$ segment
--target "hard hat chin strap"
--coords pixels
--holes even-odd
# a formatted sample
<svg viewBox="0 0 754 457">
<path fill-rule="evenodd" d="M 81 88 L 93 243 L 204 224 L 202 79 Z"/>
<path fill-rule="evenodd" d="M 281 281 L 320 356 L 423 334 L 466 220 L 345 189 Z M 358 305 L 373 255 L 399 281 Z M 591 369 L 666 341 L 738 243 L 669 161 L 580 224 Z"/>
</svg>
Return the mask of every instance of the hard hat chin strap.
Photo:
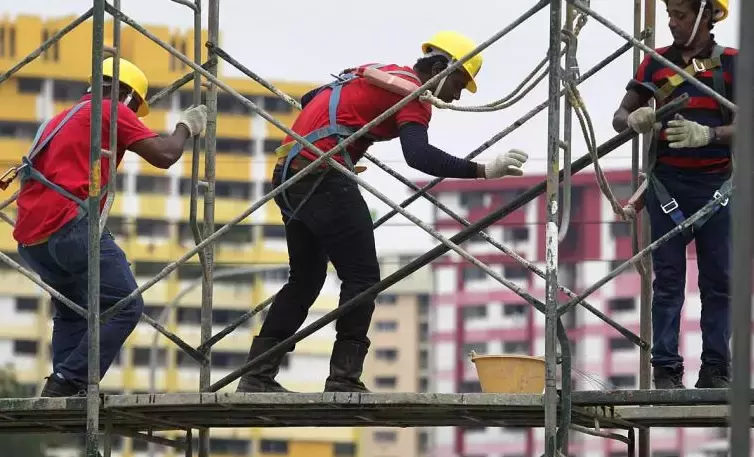
<svg viewBox="0 0 754 457">
<path fill-rule="evenodd" d="M 689 39 L 685 45 L 686 47 L 690 46 L 696 35 L 707 3 L 707 0 L 701 0 L 700 4 L 700 8 L 698 12 L 694 27 L 691 35 Z"/>
<path fill-rule="evenodd" d="M 429 57 L 438 56 L 437 55 L 445 57 L 448 61 L 448 65 L 450 65 L 455 61 L 450 55 L 443 51 L 437 49 L 431 48 L 428 52 L 424 54 L 425 58 Z M 446 81 L 447 81 L 448 75 L 445 75 L 440 81 L 433 92 L 433 96 L 438 97 L 441 90 Z"/>
</svg>

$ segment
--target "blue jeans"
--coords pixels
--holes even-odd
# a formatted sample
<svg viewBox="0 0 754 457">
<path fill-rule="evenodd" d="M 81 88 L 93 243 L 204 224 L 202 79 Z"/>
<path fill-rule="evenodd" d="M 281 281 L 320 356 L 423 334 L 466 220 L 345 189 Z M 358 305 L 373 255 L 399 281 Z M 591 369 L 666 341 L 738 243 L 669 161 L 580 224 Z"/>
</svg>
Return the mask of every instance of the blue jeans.
<svg viewBox="0 0 754 457">
<path fill-rule="evenodd" d="M 712 366 L 727 366 L 730 361 L 730 321 L 729 267 L 731 246 L 730 229 L 730 204 L 719 209 L 699 230 L 687 230 L 660 245 L 652 254 L 654 272 L 652 314 L 653 333 L 652 364 L 673 369 L 683 367 L 683 359 L 679 353 L 678 346 L 682 308 L 685 298 L 686 248 L 691 239 L 695 240 L 699 275 L 698 280 L 701 302 L 702 364 Z M 658 168 L 656 175 L 679 205 L 685 216 L 689 217 L 711 200 L 715 191 L 722 185 L 725 175 L 690 175 L 663 171 Z M 645 200 L 650 219 L 652 241 L 656 240 L 676 226 L 671 218 L 663 212 L 651 186 Z"/>
<path fill-rule="evenodd" d="M 40 275 L 41 279 L 64 296 L 82 307 L 87 309 L 88 291 L 88 218 L 84 217 L 68 224 L 51 236 L 47 242 L 30 246 L 18 245 L 18 252 L 27 265 Z M 54 307 L 52 345 L 53 371 L 59 373 L 67 380 L 85 386 L 88 378 L 88 365 L 87 361 L 88 341 L 87 320 L 55 298 L 51 298 Z M 106 229 L 100 240 L 100 311 L 103 312 L 136 289 L 137 285 L 124 252 L 115 242 L 112 235 Z M 144 304 L 140 295 L 102 325 L 100 331 L 100 375 L 104 375 L 124 343 L 139 321 Z"/>
</svg>

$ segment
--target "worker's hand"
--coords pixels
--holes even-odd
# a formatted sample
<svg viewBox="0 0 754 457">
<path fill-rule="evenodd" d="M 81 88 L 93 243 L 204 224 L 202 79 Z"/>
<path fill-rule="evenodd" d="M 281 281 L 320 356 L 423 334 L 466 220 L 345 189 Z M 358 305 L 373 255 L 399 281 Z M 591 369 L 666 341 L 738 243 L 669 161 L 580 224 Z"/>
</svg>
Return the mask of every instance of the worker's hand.
<svg viewBox="0 0 754 457">
<path fill-rule="evenodd" d="M 528 154 L 522 151 L 516 149 L 512 149 L 504 154 L 500 155 L 494 160 L 486 164 L 484 169 L 485 179 L 490 179 L 501 178 L 505 176 L 522 176 L 524 173 L 521 168 L 528 159 Z"/>
<path fill-rule="evenodd" d="M 665 129 L 670 148 L 690 148 L 707 146 L 710 142 L 711 136 L 711 131 L 710 127 L 702 125 L 692 121 L 686 120 L 680 115 L 676 115 L 675 119 L 668 121 L 668 127 Z"/>
<path fill-rule="evenodd" d="M 205 131 L 207 120 L 207 109 L 205 105 L 200 105 L 198 106 L 189 108 L 182 113 L 178 122 L 177 125 L 184 125 L 189 131 L 191 136 L 199 135 Z"/>
<path fill-rule="evenodd" d="M 654 125 L 656 118 L 654 109 L 647 107 L 642 107 L 630 113 L 627 119 L 628 126 L 636 132 L 642 134 L 650 132 Z"/>
</svg>

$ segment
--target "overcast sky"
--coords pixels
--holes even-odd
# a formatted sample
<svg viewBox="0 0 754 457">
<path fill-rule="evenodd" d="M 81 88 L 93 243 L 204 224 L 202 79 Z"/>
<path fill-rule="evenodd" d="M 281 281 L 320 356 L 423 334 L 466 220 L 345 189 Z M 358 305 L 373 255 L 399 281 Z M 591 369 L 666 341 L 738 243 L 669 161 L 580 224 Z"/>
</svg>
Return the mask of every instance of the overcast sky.
<svg viewBox="0 0 754 457">
<path fill-rule="evenodd" d="M 277 1 L 222 0 L 220 24 L 224 49 L 245 65 L 264 77 L 275 80 L 330 81 L 329 75 L 349 66 L 376 61 L 412 65 L 420 53 L 420 43 L 438 30 L 455 29 L 481 42 L 506 26 L 533 5 L 535 1 L 482 1 L 468 2 L 444 0 L 422 1 L 381 0 L 377 2 L 360 2 L 344 0 L 299 0 Z M 501 98 L 511 92 L 546 54 L 548 43 L 549 12 L 547 8 L 483 52 L 485 63 L 478 77 L 478 91 L 475 95 L 465 92 L 460 104 L 480 105 Z M 492 113 L 468 113 L 435 110 L 430 132 L 430 142 L 454 155 L 464 156 L 546 98 L 547 79 L 513 108 Z M 593 119 L 599 144 L 613 135 L 610 119 L 624 92 L 625 85 L 632 73 L 632 57 L 630 52 L 579 87 Z M 485 162 L 512 147 L 526 150 L 531 158 L 525 169 L 528 174 L 545 174 L 547 126 L 544 112 L 484 153 L 480 159 Z M 122 0 L 124 12 L 144 25 L 165 25 L 184 28 L 192 27 L 192 14 L 187 8 L 167 0 Z M 623 44 L 623 39 L 591 18 L 580 35 L 578 58 L 583 72 Z M 0 0 L 0 12 L 11 15 L 26 13 L 49 17 L 83 13 L 92 1 Z M 399 227 L 382 227 L 377 230 L 379 251 L 408 248 L 423 249 L 436 243 L 417 227 L 403 228 L 409 221 L 399 216 L 390 221 Z M 633 27 L 633 2 L 628 0 L 591 0 L 592 8 L 629 33 Z M 375 146 L 369 151 L 409 178 L 424 180 L 427 176 L 408 168 L 403 162 L 398 140 Z M 405 187 L 367 161 L 368 171 L 360 175 L 396 201 L 408 196 Z M 730 18 L 716 27 L 717 41 L 724 45 L 738 46 L 738 2 L 734 1 Z M 601 161 L 605 169 L 630 167 L 630 144 Z M 665 6 L 658 0 L 657 46 L 670 43 Z M 429 217 L 431 208 L 423 200 L 408 207 L 415 215 Z M 586 152 L 575 123 L 574 134 L 574 156 L 580 156 Z M 369 203 L 383 215 L 386 206 L 367 195 Z M 239 75 L 226 64 L 220 69 L 223 75 Z"/>
</svg>

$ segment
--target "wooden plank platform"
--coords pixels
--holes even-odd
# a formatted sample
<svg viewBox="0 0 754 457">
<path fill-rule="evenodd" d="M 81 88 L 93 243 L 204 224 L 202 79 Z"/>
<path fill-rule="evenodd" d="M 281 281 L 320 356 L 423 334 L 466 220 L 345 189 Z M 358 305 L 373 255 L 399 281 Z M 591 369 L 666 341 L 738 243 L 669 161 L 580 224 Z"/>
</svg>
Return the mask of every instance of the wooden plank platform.
<svg viewBox="0 0 754 457">
<path fill-rule="evenodd" d="M 116 430 L 134 432 L 150 430 L 176 430 L 201 427 L 306 427 L 311 426 L 334 427 L 346 426 L 365 427 L 485 426 L 496 427 L 542 427 L 544 423 L 543 395 L 395 393 L 277 393 L 255 394 L 221 393 L 168 393 L 170 394 L 102 395 L 101 419 L 103 427 L 108 419 Z M 625 428 L 629 426 L 726 427 L 728 414 L 727 391 L 690 389 L 686 391 L 660 391 L 574 392 L 572 423 L 592 428 L 597 418 L 602 428 Z M 86 398 L 24 398 L 20 399 L 0 399 L 0 433 L 18 432 L 81 432 L 85 430 Z"/>
</svg>

